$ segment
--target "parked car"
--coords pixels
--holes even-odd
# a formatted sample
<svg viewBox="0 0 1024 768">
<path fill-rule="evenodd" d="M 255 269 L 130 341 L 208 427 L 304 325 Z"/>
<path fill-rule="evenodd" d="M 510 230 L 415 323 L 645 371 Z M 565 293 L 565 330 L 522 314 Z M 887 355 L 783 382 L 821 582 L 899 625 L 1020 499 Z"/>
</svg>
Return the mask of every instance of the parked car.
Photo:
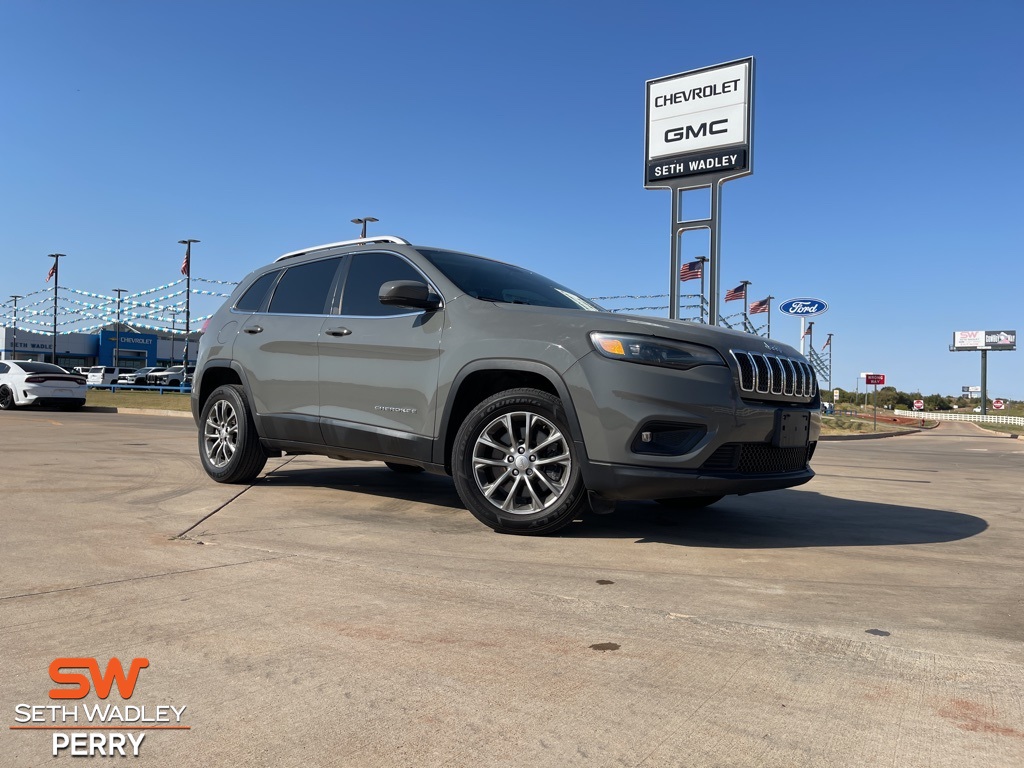
<svg viewBox="0 0 1024 768">
<path fill-rule="evenodd" d="M 108 387 L 112 384 L 115 384 L 119 376 L 127 373 L 131 373 L 133 369 L 125 367 L 95 366 L 90 369 L 87 378 L 87 383 L 89 387 L 98 388 Z"/>
<path fill-rule="evenodd" d="M 80 408 L 86 402 L 86 379 L 79 375 L 69 373 L 58 366 L 48 363 L 28 361 L 0 361 L 0 409 L 9 410 L 19 406 L 38 405 L 54 405 L 67 410 Z"/>
<path fill-rule="evenodd" d="M 80 375 L 84 377 L 87 377 L 91 367 L 74 367 L 68 372 Z"/>
<path fill-rule="evenodd" d="M 187 370 L 181 365 L 168 368 L 162 371 L 147 376 L 147 382 L 151 385 L 173 387 L 177 387 L 181 386 L 183 382 L 190 383 L 197 367 L 193 366 L 188 366 Z"/>
<path fill-rule="evenodd" d="M 116 384 L 124 386 L 143 386 L 147 384 L 147 376 L 150 374 L 155 374 L 163 371 L 163 368 L 151 367 L 143 367 L 120 375 L 117 379 Z"/>
<path fill-rule="evenodd" d="M 381 460 L 394 470 L 452 474 L 460 498 L 476 519 L 500 532 L 548 534 L 569 524 L 584 511 L 609 512 L 617 499 L 653 499 L 677 508 L 703 507 L 725 496 L 798 486 L 814 477 L 809 464 L 820 432 L 820 398 L 814 372 L 804 356 L 792 347 L 751 334 L 706 325 L 609 313 L 578 293 L 526 269 L 464 253 L 419 246 L 391 236 L 328 244 L 289 253 L 248 275 L 209 321 L 201 340 L 191 402 L 201 462 L 209 476 L 220 483 L 249 483 L 262 471 L 269 455 L 314 453 L 340 459 Z"/>
</svg>

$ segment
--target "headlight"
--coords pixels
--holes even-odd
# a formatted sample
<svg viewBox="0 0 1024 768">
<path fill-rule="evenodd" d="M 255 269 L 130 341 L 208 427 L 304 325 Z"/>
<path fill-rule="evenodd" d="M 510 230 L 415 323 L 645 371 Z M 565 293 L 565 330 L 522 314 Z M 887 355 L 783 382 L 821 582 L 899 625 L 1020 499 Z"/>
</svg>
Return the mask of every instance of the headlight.
<svg viewBox="0 0 1024 768">
<path fill-rule="evenodd" d="M 700 365 L 725 365 L 725 361 L 718 352 L 711 348 L 696 344 L 654 337 L 600 332 L 591 332 L 590 338 L 597 352 L 607 358 L 657 366 L 687 370 Z"/>
</svg>

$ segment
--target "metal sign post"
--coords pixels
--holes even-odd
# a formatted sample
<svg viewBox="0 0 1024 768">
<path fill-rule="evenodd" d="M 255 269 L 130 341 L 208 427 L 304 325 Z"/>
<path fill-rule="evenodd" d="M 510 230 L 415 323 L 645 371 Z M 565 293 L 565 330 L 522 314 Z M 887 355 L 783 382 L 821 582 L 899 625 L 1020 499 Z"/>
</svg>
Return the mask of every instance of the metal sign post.
<svg viewBox="0 0 1024 768">
<path fill-rule="evenodd" d="M 724 181 L 751 174 L 754 59 L 750 57 L 726 63 L 647 81 L 644 186 L 649 189 L 670 189 L 672 193 L 669 319 L 679 319 L 681 250 L 683 232 L 703 229 L 709 231 L 709 324 L 719 324 L 721 205 L 721 186 Z M 684 219 L 682 208 L 684 190 L 708 189 L 711 197 L 709 218 Z"/>
<path fill-rule="evenodd" d="M 885 385 L 885 374 L 868 373 L 864 375 L 866 384 L 870 384 L 874 386 L 873 399 L 873 431 L 877 431 L 877 397 L 878 385 Z"/>
</svg>

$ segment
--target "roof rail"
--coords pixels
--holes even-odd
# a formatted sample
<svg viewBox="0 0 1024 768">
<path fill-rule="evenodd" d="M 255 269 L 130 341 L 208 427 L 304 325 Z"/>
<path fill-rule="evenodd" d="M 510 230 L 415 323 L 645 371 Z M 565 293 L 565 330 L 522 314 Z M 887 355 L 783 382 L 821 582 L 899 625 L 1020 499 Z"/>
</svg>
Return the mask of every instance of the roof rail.
<svg viewBox="0 0 1024 768">
<path fill-rule="evenodd" d="M 372 237 L 354 239 L 310 247 L 285 254 L 275 259 L 275 263 L 290 258 L 295 257 L 319 250 L 323 250 L 337 247 L 353 245 L 366 245 L 378 243 L 390 243 L 404 245 L 409 245 L 409 242 L 399 237 L 385 235 Z"/>
</svg>

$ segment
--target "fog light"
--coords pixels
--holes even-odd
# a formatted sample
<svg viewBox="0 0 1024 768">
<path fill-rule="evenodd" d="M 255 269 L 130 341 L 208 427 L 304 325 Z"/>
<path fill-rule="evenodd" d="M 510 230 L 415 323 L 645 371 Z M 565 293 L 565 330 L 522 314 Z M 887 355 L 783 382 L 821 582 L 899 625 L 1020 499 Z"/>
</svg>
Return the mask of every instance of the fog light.
<svg viewBox="0 0 1024 768">
<path fill-rule="evenodd" d="M 706 426 L 698 425 L 667 423 L 650 423 L 644 425 L 634 441 L 632 447 L 633 452 L 641 454 L 669 456 L 685 454 L 692 450 L 706 434 Z"/>
</svg>

